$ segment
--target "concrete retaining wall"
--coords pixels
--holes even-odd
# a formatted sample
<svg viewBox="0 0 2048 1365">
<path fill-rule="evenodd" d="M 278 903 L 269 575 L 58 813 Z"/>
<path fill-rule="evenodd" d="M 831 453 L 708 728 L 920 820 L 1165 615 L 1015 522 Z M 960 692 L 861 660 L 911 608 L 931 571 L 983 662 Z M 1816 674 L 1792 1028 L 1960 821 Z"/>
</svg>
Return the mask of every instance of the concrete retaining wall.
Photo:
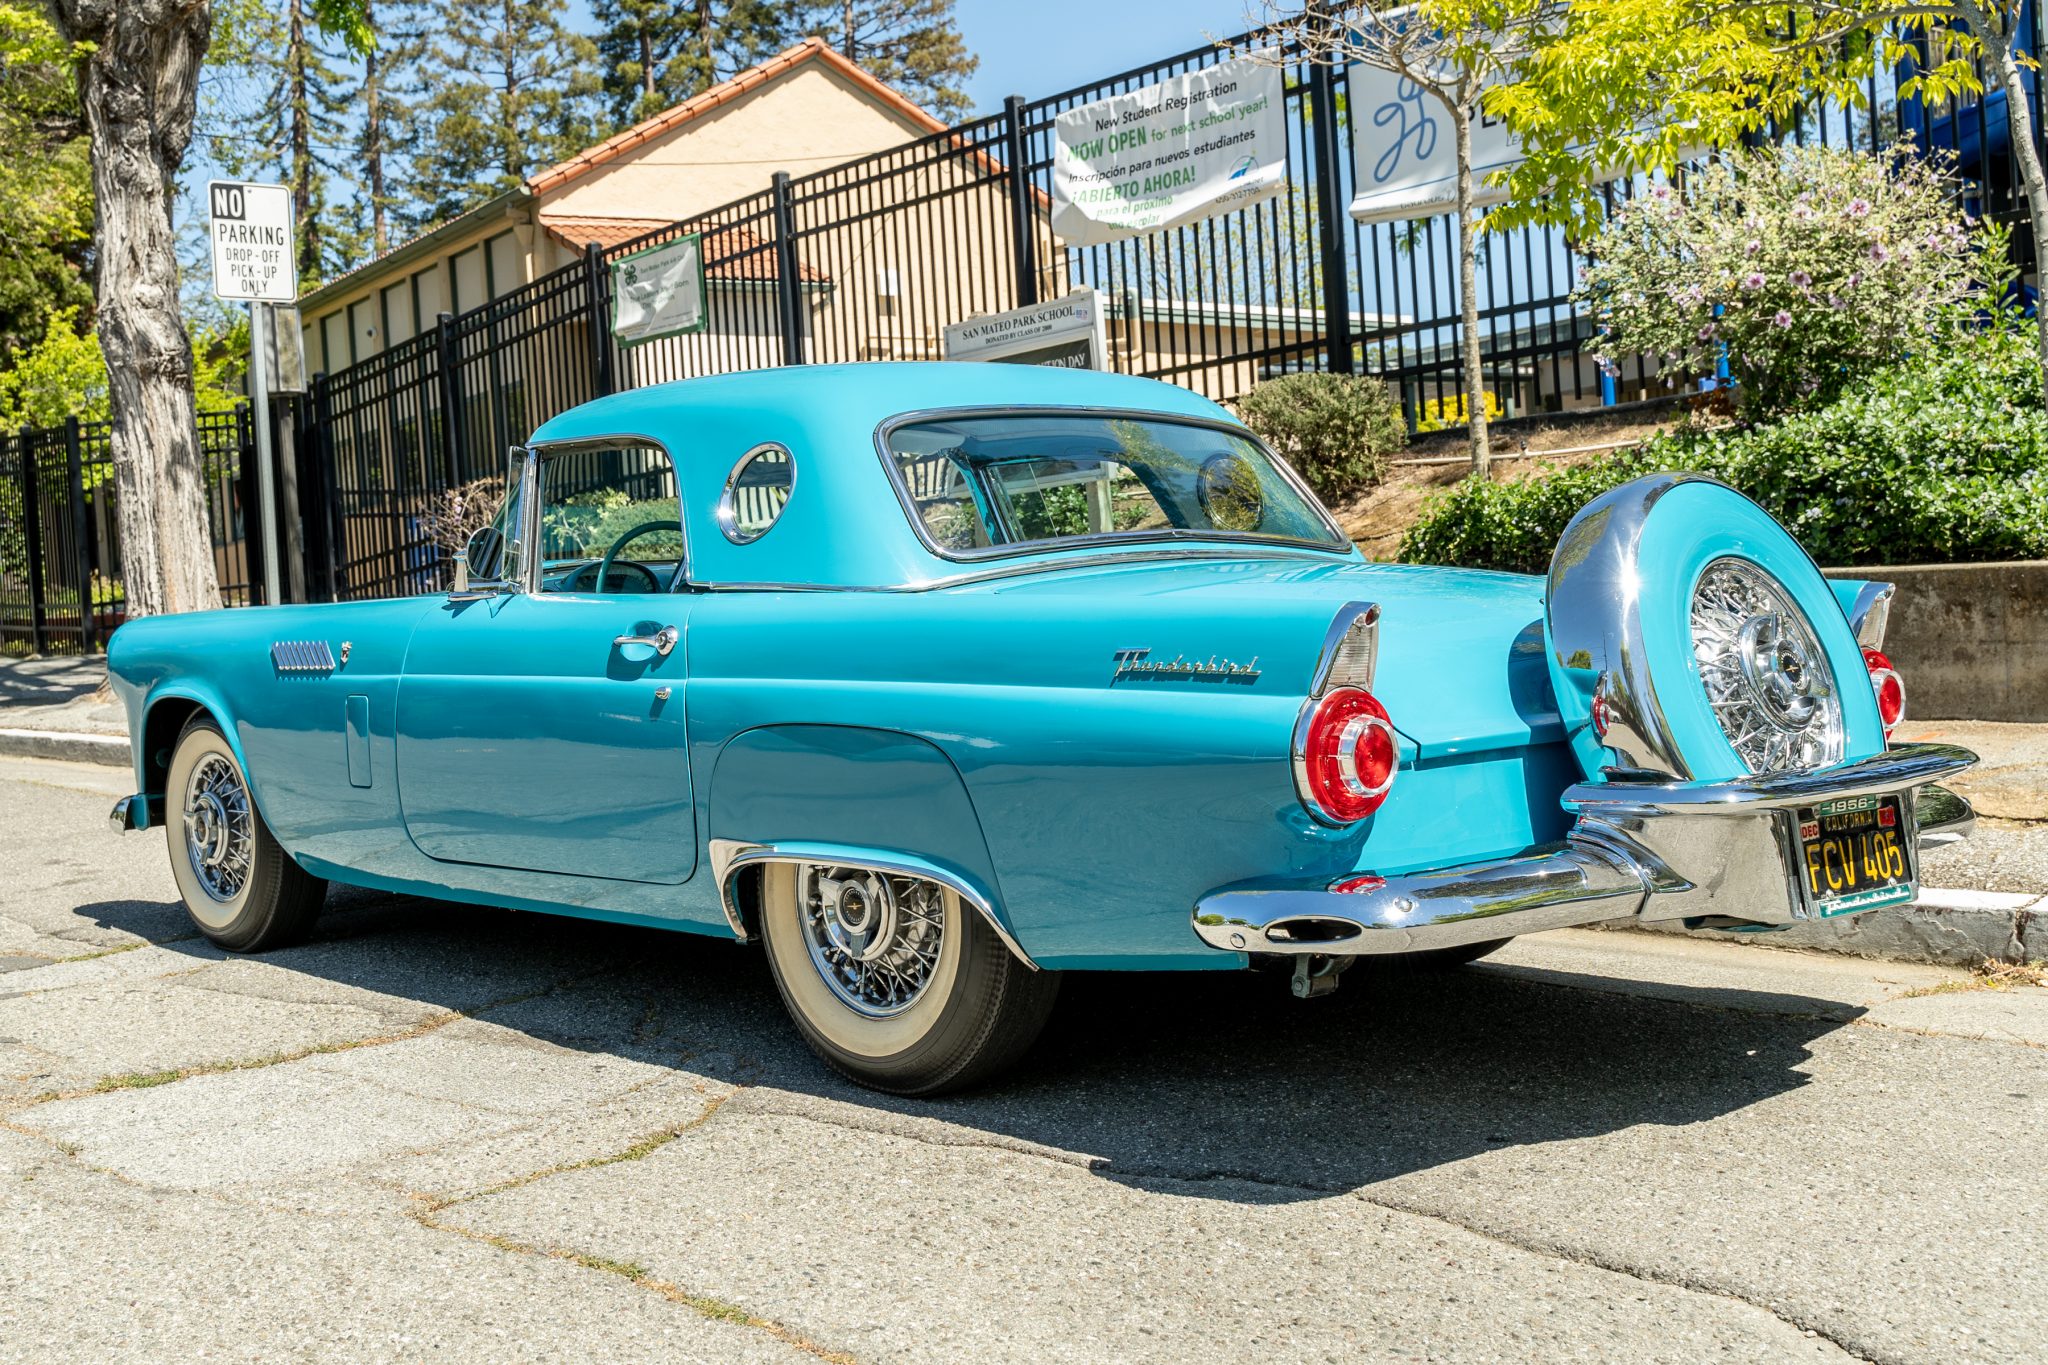
<svg viewBox="0 0 2048 1365">
<path fill-rule="evenodd" d="M 1875 567 L 1824 570 L 1829 577 L 1893 582 L 1897 587 L 1884 648 L 1906 681 L 1909 717 L 2021 722 L 2048 722 L 2048 560 L 1976 564 Z"/>
</svg>

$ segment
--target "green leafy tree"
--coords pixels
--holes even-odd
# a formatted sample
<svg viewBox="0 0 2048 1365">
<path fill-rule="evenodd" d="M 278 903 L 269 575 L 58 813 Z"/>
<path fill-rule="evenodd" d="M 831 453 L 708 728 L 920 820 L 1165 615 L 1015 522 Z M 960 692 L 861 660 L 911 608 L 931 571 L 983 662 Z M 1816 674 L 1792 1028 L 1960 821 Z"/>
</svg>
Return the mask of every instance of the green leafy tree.
<svg viewBox="0 0 2048 1365">
<path fill-rule="evenodd" d="M 1600 183 L 1620 172 L 1672 172 L 1699 147 L 1731 147 L 1792 118 L 1817 97 L 1854 109 L 1867 103 L 1866 79 L 1877 66 L 1909 61 L 1915 73 L 1899 87 L 1900 98 L 1948 99 L 1990 86 L 2003 91 L 2012 148 L 2037 238 L 2048 229 L 2048 179 L 2044 176 L 2023 75 L 2035 62 L 2023 52 L 2022 0 L 1843 0 L 1791 5 L 1750 0 L 1605 0 L 1572 6 L 1551 20 L 1515 79 L 1488 93 L 1487 111 L 1505 119 L 1522 141 L 1528 159 L 1506 179 L 1514 200 L 1492 220 L 1497 227 L 1549 221 L 1587 232 L 1601 215 Z M 2048 309 L 2037 317 L 2037 346 L 2048 393 Z"/>
<path fill-rule="evenodd" d="M 789 35 L 787 7 L 767 0 L 595 0 L 592 14 L 599 28 L 596 43 L 605 98 L 613 123 L 624 126 L 646 119 L 749 67 L 787 43 Z"/>
<path fill-rule="evenodd" d="M 1312 61 L 1343 67 L 1363 63 L 1401 76 L 1444 110 L 1453 131 L 1459 247 L 1462 366 L 1474 472 L 1484 474 L 1491 464 L 1487 396 L 1480 341 L 1477 273 L 1481 216 L 1476 208 L 1471 126 L 1483 113 L 1488 90 L 1516 79 L 1557 6 L 1553 0 L 1342 0 L 1318 4 L 1277 4 L 1267 3 L 1267 20 Z"/>
<path fill-rule="evenodd" d="M 221 129 L 213 138 L 214 155 L 230 178 L 281 182 L 290 189 L 295 231 L 295 264 L 301 287 L 311 288 L 361 262 L 367 244 L 336 209 L 353 177 L 354 159 L 348 125 L 355 106 L 356 81 L 339 69 L 312 20 L 310 0 L 271 0 L 223 8 L 220 41 L 215 47 L 209 104 Z"/>
<path fill-rule="evenodd" d="M 950 123 L 966 116 L 970 107 L 963 83 L 979 67 L 979 59 L 968 50 L 954 14 L 954 0 L 810 0 L 802 6 L 802 31 L 824 38 L 849 59 Z"/>
<path fill-rule="evenodd" d="M 178 254 L 171 216 L 180 168 L 194 132 L 200 73 L 212 35 L 213 11 L 209 0 L 49 0 L 52 17 L 75 59 L 74 76 L 90 139 L 90 164 L 96 212 L 92 255 L 98 340 L 106 357 L 117 514 L 129 615 L 218 607 L 220 599 L 204 505 L 204 476 L 194 415 L 194 356 L 180 306 Z M 314 24 L 361 53 L 371 42 L 359 0 L 310 0 Z"/>
<path fill-rule="evenodd" d="M 481 4 L 436 0 L 425 29 L 417 79 L 422 96 L 416 107 L 409 172 L 415 197 L 406 215 L 416 227 L 452 218 L 588 145 L 596 137 L 597 59 L 595 44 L 565 27 L 558 6 L 543 0 L 492 0 Z"/>
<path fill-rule="evenodd" d="M 84 272 L 92 224 L 92 202 L 88 142 L 73 75 L 71 51 L 39 6 L 0 1 L 0 241 L 7 244 L 0 256 L 0 368 L 22 348 L 37 342 L 50 315 L 64 309 L 89 316 L 90 292 Z"/>
</svg>

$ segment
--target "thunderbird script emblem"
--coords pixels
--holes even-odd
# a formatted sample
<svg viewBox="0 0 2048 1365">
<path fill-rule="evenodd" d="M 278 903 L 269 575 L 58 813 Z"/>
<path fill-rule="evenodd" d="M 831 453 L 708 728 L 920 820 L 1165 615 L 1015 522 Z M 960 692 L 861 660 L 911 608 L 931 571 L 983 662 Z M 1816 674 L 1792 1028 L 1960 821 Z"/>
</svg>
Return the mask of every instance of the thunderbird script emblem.
<svg viewBox="0 0 2048 1365">
<path fill-rule="evenodd" d="M 1211 655 L 1206 661 L 1192 661 L 1180 654 L 1170 661 L 1154 661 L 1149 647 L 1115 650 L 1112 683 L 1126 679 L 1145 680 L 1181 679 L 1250 682 L 1260 677 L 1257 656 L 1245 664 Z"/>
</svg>

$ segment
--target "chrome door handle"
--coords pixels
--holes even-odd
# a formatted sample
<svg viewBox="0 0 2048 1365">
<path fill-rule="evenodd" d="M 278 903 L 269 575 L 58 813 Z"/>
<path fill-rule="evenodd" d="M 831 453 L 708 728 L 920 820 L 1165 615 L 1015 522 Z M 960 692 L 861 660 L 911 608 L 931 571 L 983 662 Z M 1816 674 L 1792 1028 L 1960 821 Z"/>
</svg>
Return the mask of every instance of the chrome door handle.
<svg viewBox="0 0 2048 1365">
<path fill-rule="evenodd" d="M 624 634 L 614 637 L 613 646 L 642 645 L 652 647 L 660 657 L 665 657 L 670 654 L 680 639 L 680 633 L 675 626 L 669 624 L 650 636 Z"/>
</svg>

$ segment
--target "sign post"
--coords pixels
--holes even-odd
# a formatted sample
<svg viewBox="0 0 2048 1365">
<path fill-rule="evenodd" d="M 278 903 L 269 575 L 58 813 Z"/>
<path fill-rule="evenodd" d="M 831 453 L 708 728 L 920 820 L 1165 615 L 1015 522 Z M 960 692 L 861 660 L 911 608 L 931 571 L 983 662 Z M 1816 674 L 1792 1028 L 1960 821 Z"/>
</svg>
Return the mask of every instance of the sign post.
<svg viewBox="0 0 2048 1365">
<path fill-rule="evenodd" d="M 266 603 L 275 604 L 281 600 L 274 472 L 271 440 L 266 312 L 271 303 L 294 303 L 297 295 L 292 207 L 286 186 L 212 180 L 208 187 L 214 293 L 223 300 L 242 300 L 251 303 L 251 355 L 250 388 L 257 448 L 259 517 L 263 547 L 263 578 Z"/>
</svg>

